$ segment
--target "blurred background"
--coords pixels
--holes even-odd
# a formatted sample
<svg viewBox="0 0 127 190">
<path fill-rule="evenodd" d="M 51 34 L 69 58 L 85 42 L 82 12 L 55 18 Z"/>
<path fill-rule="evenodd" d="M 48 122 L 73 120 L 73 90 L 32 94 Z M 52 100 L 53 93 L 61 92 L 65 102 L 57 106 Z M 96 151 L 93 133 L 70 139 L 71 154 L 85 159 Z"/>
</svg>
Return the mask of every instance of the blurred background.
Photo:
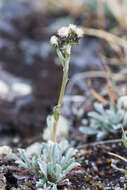
<svg viewBox="0 0 127 190">
<path fill-rule="evenodd" d="M 64 102 L 63 113 L 71 122 L 72 128 L 78 126 L 77 117 L 80 118 L 90 109 L 91 103 L 95 98 L 100 98 L 100 94 L 106 99 L 110 88 L 110 96 L 115 98 L 114 92 L 120 95 L 125 95 L 127 91 L 127 10 L 127 0 L 0 0 L 0 145 L 9 144 L 12 146 L 19 146 L 29 144 L 41 137 L 43 129 L 46 127 L 46 116 L 52 112 L 52 107 L 56 104 L 59 93 L 62 75 L 62 69 L 60 65 L 54 48 L 52 48 L 49 42 L 50 37 L 55 33 L 57 29 L 70 23 L 82 26 L 86 33 L 79 46 L 73 48 L 71 60 L 70 79 L 68 85 Z"/>
</svg>

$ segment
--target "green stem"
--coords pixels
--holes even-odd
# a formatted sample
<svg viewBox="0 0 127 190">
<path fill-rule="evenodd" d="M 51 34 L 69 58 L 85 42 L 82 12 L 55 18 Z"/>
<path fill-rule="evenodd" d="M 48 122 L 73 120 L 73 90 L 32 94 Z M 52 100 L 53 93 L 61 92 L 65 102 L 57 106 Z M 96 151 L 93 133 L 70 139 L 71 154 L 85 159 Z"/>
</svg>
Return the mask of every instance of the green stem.
<svg viewBox="0 0 127 190">
<path fill-rule="evenodd" d="M 53 130 L 52 139 L 55 143 L 56 141 L 56 134 L 57 126 L 61 112 L 61 111 L 63 100 L 64 95 L 66 86 L 68 81 L 69 66 L 70 58 L 70 52 L 71 48 L 69 45 L 68 53 L 66 55 L 64 62 L 65 64 L 63 68 L 63 73 L 64 71 L 63 76 L 62 83 L 59 97 L 58 102 L 59 103 L 55 106 L 54 111 L 54 123 Z M 64 59 L 60 60 L 63 61 L 63 60 Z"/>
</svg>

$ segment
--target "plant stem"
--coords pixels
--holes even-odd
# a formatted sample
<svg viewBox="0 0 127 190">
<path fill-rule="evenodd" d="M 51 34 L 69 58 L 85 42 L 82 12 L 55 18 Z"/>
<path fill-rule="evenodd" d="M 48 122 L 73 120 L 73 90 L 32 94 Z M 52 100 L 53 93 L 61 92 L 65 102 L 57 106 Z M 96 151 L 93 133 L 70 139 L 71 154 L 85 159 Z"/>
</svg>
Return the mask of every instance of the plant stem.
<svg viewBox="0 0 127 190">
<path fill-rule="evenodd" d="M 65 64 L 63 68 L 63 73 L 64 71 L 63 76 L 62 83 L 59 97 L 58 102 L 59 103 L 55 106 L 54 111 L 54 124 L 53 128 L 52 141 L 56 142 L 56 134 L 57 126 L 61 112 L 61 111 L 63 100 L 64 95 L 66 86 L 68 81 L 69 66 L 70 58 L 70 52 L 71 48 L 69 45 L 68 49 L 69 47 L 68 51 L 69 49 L 68 53 L 69 52 L 65 58 Z"/>
</svg>

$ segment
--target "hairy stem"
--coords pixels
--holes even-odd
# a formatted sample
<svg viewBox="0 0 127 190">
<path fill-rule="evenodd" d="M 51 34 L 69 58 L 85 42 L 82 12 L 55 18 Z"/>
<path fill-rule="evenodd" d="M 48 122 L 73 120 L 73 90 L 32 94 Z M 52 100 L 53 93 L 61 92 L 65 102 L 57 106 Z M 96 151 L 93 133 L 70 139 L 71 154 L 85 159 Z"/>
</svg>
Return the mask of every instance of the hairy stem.
<svg viewBox="0 0 127 190">
<path fill-rule="evenodd" d="M 67 53 L 65 56 L 63 70 L 63 76 L 61 88 L 59 97 L 58 102 L 59 103 L 55 106 L 54 111 L 54 123 L 53 130 L 52 139 L 55 143 L 56 141 L 56 134 L 57 126 L 61 112 L 61 111 L 63 100 L 64 95 L 66 87 L 68 80 L 69 67 L 70 57 L 70 53 L 71 47 L 69 46 L 67 50 L 69 50 L 65 53 Z M 63 60 L 62 58 L 61 63 Z"/>
</svg>

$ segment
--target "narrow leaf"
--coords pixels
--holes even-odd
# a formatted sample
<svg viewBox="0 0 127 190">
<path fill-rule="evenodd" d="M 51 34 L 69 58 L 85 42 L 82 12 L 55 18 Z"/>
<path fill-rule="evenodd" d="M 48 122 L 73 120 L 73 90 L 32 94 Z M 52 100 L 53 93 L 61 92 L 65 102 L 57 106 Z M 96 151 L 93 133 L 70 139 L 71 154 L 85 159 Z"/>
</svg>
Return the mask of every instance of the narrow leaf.
<svg viewBox="0 0 127 190">
<path fill-rule="evenodd" d="M 80 129 L 80 133 L 81 132 L 88 135 L 93 135 L 98 133 L 99 131 L 95 129 L 88 127 L 80 127 L 79 131 Z"/>
</svg>

